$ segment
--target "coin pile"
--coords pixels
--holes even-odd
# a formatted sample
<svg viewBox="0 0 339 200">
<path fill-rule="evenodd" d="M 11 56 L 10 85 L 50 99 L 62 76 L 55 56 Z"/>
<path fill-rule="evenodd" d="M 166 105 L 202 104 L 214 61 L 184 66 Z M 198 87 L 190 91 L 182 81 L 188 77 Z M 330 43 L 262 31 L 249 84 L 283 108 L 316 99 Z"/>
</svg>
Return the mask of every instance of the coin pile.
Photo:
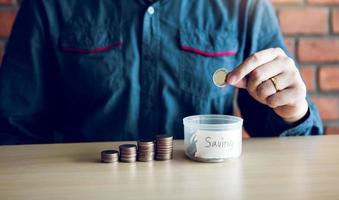
<svg viewBox="0 0 339 200">
<path fill-rule="evenodd" d="M 130 163 L 132 162 L 136 162 L 137 156 L 137 146 L 133 144 L 124 144 L 119 146 L 120 156 L 120 161 L 122 162 L 126 162 Z"/>
<path fill-rule="evenodd" d="M 156 160 L 171 160 L 173 157 L 173 136 L 165 135 L 157 135 L 156 138 Z"/>
<path fill-rule="evenodd" d="M 101 161 L 105 163 L 109 163 L 118 162 L 119 158 L 119 152 L 115 150 L 105 150 L 101 152 Z"/>
<path fill-rule="evenodd" d="M 138 161 L 146 162 L 154 160 L 155 150 L 155 144 L 153 140 L 139 140 L 138 143 Z"/>
</svg>

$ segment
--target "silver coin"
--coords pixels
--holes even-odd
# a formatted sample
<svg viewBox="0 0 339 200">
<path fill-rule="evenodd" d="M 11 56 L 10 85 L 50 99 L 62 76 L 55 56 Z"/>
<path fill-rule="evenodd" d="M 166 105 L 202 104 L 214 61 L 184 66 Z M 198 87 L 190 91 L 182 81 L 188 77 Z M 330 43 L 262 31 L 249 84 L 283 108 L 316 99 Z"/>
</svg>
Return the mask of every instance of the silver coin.
<svg viewBox="0 0 339 200">
<path fill-rule="evenodd" d="M 113 156 L 118 156 L 119 152 L 115 150 L 103 150 L 101 153 L 102 156 L 110 156 L 115 157 Z"/>
<path fill-rule="evenodd" d="M 105 163 L 110 163 L 117 162 L 119 157 L 119 152 L 115 150 L 105 150 L 101 152 L 101 161 Z"/>
<path fill-rule="evenodd" d="M 161 160 L 159 161 L 166 160 L 172 160 L 173 159 L 173 155 L 169 154 L 170 155 L 156 155 L 156 160 Z"/>
<path fill-rule="evenodd" d="M 120 162 L 124 162 L 129 163 L 136 162 L 136 157 L 134 158 L 128 159 L 124 158 L 120 158 Z"/>
<path fill-rule="evenodd" d="M 148 139 L 143 139 L 141 140 L 140 140 L 137 142 L 139 146 L 140 145 L 150 145 L 154 144 L 154 140 Z"/>
<path fill-rule="evenodd" d="M 119 148 L 119 149 L 126 150 L 132 150 L 137 149 L 137 146 L 134 144 L 122 144 L 124 145 L 120 145 Z"/>
</svg>

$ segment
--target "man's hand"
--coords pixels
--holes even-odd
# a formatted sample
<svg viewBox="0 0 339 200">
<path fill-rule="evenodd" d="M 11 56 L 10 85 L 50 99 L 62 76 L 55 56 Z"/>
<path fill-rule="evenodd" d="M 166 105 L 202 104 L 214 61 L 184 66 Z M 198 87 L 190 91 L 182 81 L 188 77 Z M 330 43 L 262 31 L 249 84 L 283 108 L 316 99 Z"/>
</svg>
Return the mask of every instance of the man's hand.
<svg viewBox="0 0 339 200">
<path fill-rule="evenodd" d="M 227 79 L 227 83 L 237 87 L 247 89 L 250 95 L 258 101 L 272 108 L 276 114 L 283 118 L 287 122 L 292 123 L 297 121 L 304 117 L 308 110 L 308 104 L 306 100 L 306 87 L 294 62 L 293 59 L 289 58 L 281 48 L 271 48 L 256 53 L 248 58 L 228 75 Z"/>
</svg>

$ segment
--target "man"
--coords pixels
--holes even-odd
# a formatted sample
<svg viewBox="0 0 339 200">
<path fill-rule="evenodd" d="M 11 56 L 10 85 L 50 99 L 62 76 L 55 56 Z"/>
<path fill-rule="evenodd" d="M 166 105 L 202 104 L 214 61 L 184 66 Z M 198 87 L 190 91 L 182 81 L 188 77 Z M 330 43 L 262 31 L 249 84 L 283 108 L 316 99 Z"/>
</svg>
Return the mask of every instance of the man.
<svg viewBox="0 0 339 200">
<path fill-rule="evenodd" d="M 239 86 L 238 102 L 244 121 L 244 126 L 251 136 L 278 136 L 322 134 L 322 124 L 315 106 L 306 97 L 306 89 L 293 60 L 286 55 L 287 51 L 272 7 L 267 0 L 159 0 L 154 2 L 147 0 L 25 0 L 21 7 L 7 46 L 0 74 L 0 131 L 2 144 L 96 141 L 111 140 L 133 140 L 141 138 L 152 138 L 154 134 L 165 133 L 172 134 L 177 138 L 183 138 L 182 118 L 189 115 L 210 113 L 219 114 L 232 114 L 235 88 Z M 224 88 L 216 87 L 213 83 L 212 75 L 219 67 L 231 72 L 227 77 L 227 83 L 235 87 L 228 86 Z"/>
</svg>

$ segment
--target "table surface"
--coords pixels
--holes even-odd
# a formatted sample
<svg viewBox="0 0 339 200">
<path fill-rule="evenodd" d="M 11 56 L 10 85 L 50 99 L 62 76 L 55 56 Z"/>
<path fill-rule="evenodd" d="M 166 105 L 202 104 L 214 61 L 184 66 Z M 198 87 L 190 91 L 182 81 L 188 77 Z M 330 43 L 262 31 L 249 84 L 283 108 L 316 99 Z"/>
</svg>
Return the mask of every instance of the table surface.
<svg viewBox="0 0 339 200">
<path fill-rule="evenodd" d="M 106 164 L 98 162 L 100 150 L 119 147 L 120 142 L 102 143 L 52 144 L 44 145 L 0 146 L 0 200 L 23 199 L 42 199 L 46 200 L 59 199 L 101 199 L 194 199 L 323 199 L 339 199 L 339 136 L 318 136 L 316 137 L 300 137 L 249 139 L 243 141 L 243 153 L 240 158 L 220 163 L 201 163 L 188 160 L 184 154 L 183 141 L 175 141 L 174 148 L 174 159 L 170 161 L 157 161 L 146 163 L 122 163 Z"/>
</svg>

